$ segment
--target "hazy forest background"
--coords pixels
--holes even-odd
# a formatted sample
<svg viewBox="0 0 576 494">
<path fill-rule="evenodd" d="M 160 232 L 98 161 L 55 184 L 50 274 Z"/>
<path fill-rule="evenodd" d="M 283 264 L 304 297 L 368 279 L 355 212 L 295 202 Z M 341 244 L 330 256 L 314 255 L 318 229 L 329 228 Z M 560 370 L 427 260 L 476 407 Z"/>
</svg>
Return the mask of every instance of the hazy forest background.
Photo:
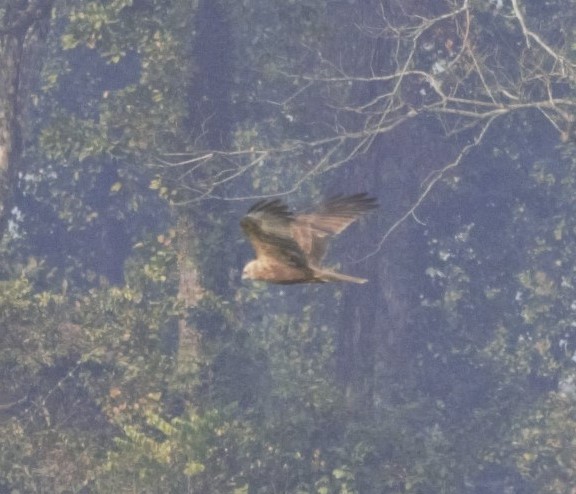
<svg viewBox="0 0 576 494">
<path fill-rule="evenodd" d="M 0 493 L 144 493 L 575 494 L 576 481 L 576 4 L 575 0 L 0 0 Z M 306 206 L 326 196 L 365 192 L 378 198 L 381 207 L 354 226 L 333 245 L 330 261 L 349 273 L 371 279 L 366 285 L 265 285 L 240 281 L 241 266 L 253 255 L 237 223 L 256 198 L 279 197 L 294 207 Z"/>
</svg>

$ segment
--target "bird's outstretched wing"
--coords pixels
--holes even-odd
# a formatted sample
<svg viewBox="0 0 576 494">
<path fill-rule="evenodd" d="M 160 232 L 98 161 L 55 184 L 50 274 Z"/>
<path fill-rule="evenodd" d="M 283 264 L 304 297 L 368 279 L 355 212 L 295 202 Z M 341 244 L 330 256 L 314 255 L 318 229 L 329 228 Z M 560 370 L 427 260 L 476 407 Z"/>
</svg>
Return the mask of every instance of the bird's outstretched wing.
<svg viewBox="0 0 576 494">
<path fill-rule="evenodd" d="M 303 213 L 295 216 L 290 224 L 292 235 L 295 240 L 308 259 L 309 263 L 316 265 L 320 263 L 326 252 L 328 242 L 331 236 L 339 234 L 363 214 L 377 207 L 377 201 L 364 193 L 347 196 L 337 196 L 330 198 L 310 213 Z"/>
<path fill-rule="evenodd" d="M 249 239 L 255 251 L 257 260 L 272 264 L 283 264 L 297 268 L 306 268 L 308 264 L 305 253 L 293 236 L 291 227 L 295 221 L 295 217 L 280 199 L 262 200 L 253 205 L 240 222 L 242 228 Z"/>
</svg>

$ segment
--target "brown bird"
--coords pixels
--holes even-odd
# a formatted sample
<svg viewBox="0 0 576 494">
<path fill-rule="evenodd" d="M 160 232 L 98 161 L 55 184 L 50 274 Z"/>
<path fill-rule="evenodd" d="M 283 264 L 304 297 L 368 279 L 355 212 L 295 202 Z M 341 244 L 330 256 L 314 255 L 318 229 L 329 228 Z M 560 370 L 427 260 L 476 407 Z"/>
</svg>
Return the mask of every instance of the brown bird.
<svg viewBox="0 0 576 494">
<path fill-rule="evenodd" d="M 341 281 L 357 283 L 364 283 L 369 280 L 339 273 L 320 266 L 326 251 L 329 238 L 340 233 L 363 214 L 377 207 L 376 199 L 362 193 L 349 196 L 337 196 L 329 199 L 311 212 L 293 214 L 280 199 L 259 201 L 251 207 L 240 223 L 256 253 L 256 259 L 251 261 L 243 268 L 242 279 L 256 280 L 282 284 L 307 283 Z"/>
</svg>

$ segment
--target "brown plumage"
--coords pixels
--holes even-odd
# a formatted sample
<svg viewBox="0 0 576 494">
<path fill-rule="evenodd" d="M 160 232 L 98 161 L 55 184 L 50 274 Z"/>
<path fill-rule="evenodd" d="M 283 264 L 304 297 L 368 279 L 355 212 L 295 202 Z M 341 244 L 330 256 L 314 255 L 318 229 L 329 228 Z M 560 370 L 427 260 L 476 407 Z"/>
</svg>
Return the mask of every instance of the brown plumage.
<svg viewBox="0 0 576 494">
<path fill-rule="evenodd" d="M 286 205 L 279 199 L 262 200 L 253 205 L 241 222 L 242 228 L 249 239 L 256 253 L 256 259 L 249 262 L 243 270 L 242 279 L 257 280 L 285 284 L 342 281 L 358 283 L 364 283 L 368 280 L 343 274 L 321 267 L 320 264 L 325 254 L 330 237 L 339 234 L 363 214 L 377 207 L 376 200 L 363 193 L 354 195 L 333 197 L 322 204 L 312 212 L 295 214 L 289 211 Z"/>
</svg>

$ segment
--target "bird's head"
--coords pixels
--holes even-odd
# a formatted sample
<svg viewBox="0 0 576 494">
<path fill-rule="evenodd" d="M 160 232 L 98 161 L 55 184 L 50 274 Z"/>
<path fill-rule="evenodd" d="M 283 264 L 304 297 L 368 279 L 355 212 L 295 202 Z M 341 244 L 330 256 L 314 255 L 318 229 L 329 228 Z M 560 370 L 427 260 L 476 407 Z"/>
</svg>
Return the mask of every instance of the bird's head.
<svg viewBox="0 0 576 494">
<path fill-rule="evenodd" d="M 246 264 L 246 265 L 243 270 L 242 275 L 242 280 L 253 280 L 255 279 L 256 271 L 255 260 L 253 260 Z"/>
</svg>

